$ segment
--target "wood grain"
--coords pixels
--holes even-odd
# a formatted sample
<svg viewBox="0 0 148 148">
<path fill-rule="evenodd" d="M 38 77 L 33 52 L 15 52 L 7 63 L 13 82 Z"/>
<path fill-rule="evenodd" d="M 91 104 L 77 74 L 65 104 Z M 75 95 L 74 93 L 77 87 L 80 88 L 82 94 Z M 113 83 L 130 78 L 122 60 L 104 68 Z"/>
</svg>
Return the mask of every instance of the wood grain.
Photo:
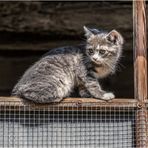
<svg viewBox="0 0 148 148">
<path fill-rule="evenodd" d="M 147 99 L 147 56 L 146 49 L 147 51 L 146 40 L 146 18 L 145 9 L 146 5 L 144 0 L 135 1 L 133 0 L 133 9 L 134 15 L 133 17 L 134 21 L 133 25 L 134 29 L 134 81 L 135 83 L 134 87 L 135 93 L 135 97 L 137 100 L 142 106 L 142 108 L 138 110 L 137 109 L 136 118 L 136 147 L 139 148 L 147 148 L 148 146 L 148 138 L 147 131 L 148 127 L 147 120 L 147 110 L 145 102 Z"/>
<path fill-rule="evenodd" d="M 134 21 L 133 25 L 134 29 L 134 78 L 135 86 L 134 84 L 135 92 L 135 98 L 142 102 L 147 99 L 147 52 L 146 39 L 146 21 L 145 8 L 145 4 L 143 0 L 139 1 L 134 1 L 134 17 L 133 15 Z"/>
<path fill-rule="evenodd" d="M 90 108 L 97 107 L 103 107 L 101 106 L 110 107 L 128 107 L 137 107 L 137 100 L 133 99 L 129 99 L 127 98 L 123 99 L 120 98 L 111 100 L 107 102 L 107 101 L 100 100 L 92 98 L 67 98 L 62 101 L 59 103 L 40 104 L 39 104 L 24 100 L 20 98 L 14 97 L 0 97 L 0 106 L 15 106 L 13 107 L 20 106 L 31 106 L 35 108 L 46 108 L 67 107 L 74 107 L 78 108 L 85 107 L 92 107 Z"/>
</svg>

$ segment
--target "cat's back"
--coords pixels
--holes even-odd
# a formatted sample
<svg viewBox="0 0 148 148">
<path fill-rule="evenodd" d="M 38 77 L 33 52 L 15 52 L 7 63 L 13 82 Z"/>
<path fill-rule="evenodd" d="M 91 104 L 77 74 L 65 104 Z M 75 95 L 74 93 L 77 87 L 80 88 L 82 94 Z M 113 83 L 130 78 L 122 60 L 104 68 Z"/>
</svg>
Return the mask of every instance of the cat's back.
<svg viewBox="0 0 148 148">
<path fill-rule="evenodd" d="M 82 45 L 78 45 L 80 46 L 69 46 L 52 49 L 41 57 L 40 60 L 39 60 L 29 68 L 26 71 L 19 82 L 20 83 L 27 83 L 33 80 L 36 81 L 36 79 L 49 79 L 50 76 L 54 76 L 58 77 L 63 75 L 64 76 L 68 75 L 72 75 L 72 73 L 77 65 L 78 65 L 82 57 L 84 50 Z"/>
<path fill-rule="evenodd" d="M 42 56 L 42 57 L 39 62 L 46 62 L 44 61 L 48 62 L 48 66 L 53 64 L 54 65 L 61 65 L 65 67 L 66 69 L 66 65 L 68 67 L 74 66 L 79 63 L 85 52 L 84 51 L 84 47 L 83 45 L 80 45 L 76 46 L 68 46 L 56 48 L 52 49 Z"/>
<path fill-rule="evenodd" d="M 68 46 L 62 47 L 54 48 L 50 50 L 41 57 L 51 56 L 49 57 L 54 56 L 63 56 L 66 55 L 64 56 L 69 55 L 77 55 L 75 54 L 79 55 L 77 54 L 83 54 L 85 51 L 85 45 L 83 44 L 75 46 Z"/>
</svg>

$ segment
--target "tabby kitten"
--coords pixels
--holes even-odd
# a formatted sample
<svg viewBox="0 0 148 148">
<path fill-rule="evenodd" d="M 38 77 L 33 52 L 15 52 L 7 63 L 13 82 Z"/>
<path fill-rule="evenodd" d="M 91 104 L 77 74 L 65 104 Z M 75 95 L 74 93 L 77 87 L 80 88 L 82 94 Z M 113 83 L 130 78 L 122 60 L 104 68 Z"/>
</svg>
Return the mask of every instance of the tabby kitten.
<svg viewBox="0 0 148 148">
<path fill-rule="evenodd" d="M 12 96 L 17 96 L 26 99 L 31 100 L 35 102 L 40 103 L 59 102 L 64 98 L 69 97 L 74 88 L 78 88 L 80 96 L 85 98 L 89 97 L 93 97 L 98 99 L 107 100 L 113 99 L 116 96 L 111 92 L 105 92 L 101 87 L 97 79 L 103 78 L 110 74 L 115 72 L 116 66 L 120 57 L 122 51 L 123 39 L 121 35 L 115 29 L 110 32 L 106 32 L 100 31 L 96 29 L 90 29 L 84 26 L 85 35 L 87 39 L 85 44 L 74 47 L 64 47 L 58 48 L 51 50 L 45 55 L 42 58 L 26 71 L 18 83 L 17 83 L 12 92 Z"/>
</svg>

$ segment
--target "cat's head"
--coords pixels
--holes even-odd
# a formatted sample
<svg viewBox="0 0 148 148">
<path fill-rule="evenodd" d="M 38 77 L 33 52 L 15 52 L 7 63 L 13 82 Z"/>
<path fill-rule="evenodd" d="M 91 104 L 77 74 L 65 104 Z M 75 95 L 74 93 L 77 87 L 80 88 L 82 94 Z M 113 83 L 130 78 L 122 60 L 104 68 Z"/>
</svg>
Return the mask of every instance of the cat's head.
<svg viewBox="0 0 148 148">
<path fill-rule="evenodd" d="M 89 57 L 92 62 L 98 65 L 106 65 L 113 66 L 118 60 L 121 55 L 122 52 L 123 38 L 120 33 L 115 30 L 113 30 L 109 32 L 100 31 L 97 29 L 90 29 L 84 26 L 85 35 L 87 39 L 86 49 L 86 53 L 88 57 Z"/>
</svg>

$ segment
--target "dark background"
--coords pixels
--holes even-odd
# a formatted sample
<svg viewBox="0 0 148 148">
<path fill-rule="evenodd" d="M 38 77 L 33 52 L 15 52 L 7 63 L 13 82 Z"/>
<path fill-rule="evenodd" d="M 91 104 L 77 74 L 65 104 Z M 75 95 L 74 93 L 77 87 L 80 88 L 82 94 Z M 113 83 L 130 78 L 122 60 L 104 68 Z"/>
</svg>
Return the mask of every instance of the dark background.
<svg viewBox="0 0 148 148">
<path fill-rule="evenodd" d="M 109 2 L 101 1 L 99 2 L 0 2 L 0 95 L 10 95 L 11 90 L 12 88 L 21 76 L 25 70 L 37 60 L 47 51 L 52 48 L 67 45 L 75 45 L 80 43 L 84 40 L 83 31 L 83 26 L 94 27 L 101 29 L 109 30 L 116 29 L 121 33 L 125 39 L 125 43 L 123 51 L 123 56 L 120 63 L 119 67 L 115 75 L 111 76 L 102 82 L 104 88 L 110 90 L 114 91 L 117 97 L 133 97 L 133 55 L 132 51 L 133 47 L 133 31 L 132 6 L 132 2 Z"/>
</svg>

